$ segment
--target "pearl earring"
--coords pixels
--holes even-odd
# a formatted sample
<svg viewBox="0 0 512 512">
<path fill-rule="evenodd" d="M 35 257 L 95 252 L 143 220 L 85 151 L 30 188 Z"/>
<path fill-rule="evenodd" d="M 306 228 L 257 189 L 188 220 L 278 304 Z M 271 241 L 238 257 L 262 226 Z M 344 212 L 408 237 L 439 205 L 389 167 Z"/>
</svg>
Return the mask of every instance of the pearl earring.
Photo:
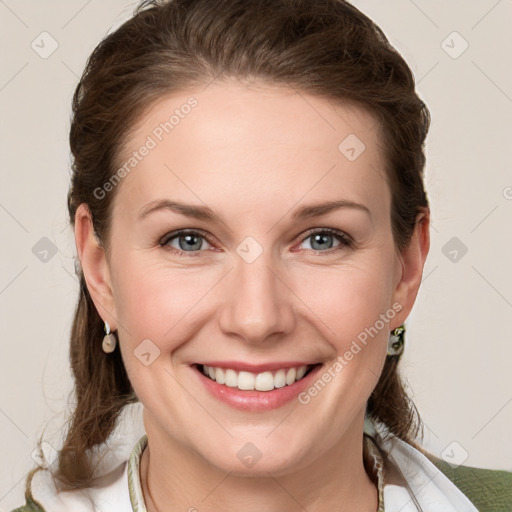
<svg viewBox="0 0 512 512">
<path fill-rule="evenodd" d="M 102 348 L 105 353 L 111 353 L 115 350 L 117 342 L 115 334 L 111 332 L 109 324 L 105 320 L 105 327 L 104 325 L 105 335 L 102 344 Z"/>
</svg>

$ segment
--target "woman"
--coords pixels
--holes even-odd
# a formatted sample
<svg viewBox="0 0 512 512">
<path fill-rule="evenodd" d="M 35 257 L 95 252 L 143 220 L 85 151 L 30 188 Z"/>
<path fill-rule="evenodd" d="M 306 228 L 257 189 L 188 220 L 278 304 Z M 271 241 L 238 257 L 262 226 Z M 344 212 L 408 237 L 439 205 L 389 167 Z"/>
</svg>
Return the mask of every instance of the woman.
<svg viewBox="0 0 512 512">
<path fill-rule="evenodd" d="M 399 378 L 397 365 L 403 349 L 405 321 L 415 302 L 429 245 L 429 207 L 423 184 L 424 144 L 430 121 L 428 109 L 415 93 L 411 70 L 372 21 L 344 0 L 177 0 L 143 3 L 132 18 L 104 40 L 93 52 L 74 96 L 70 141 L 74 160 L 68 203 L 79 259 L 80 294 L 71 336 L 71 357 L 77 402 L 58 460 L 47 469 L 34 469 L 27 481 L 27 505 L 16 510 L 123 510 L 410 511 L 455 511 L 512 509 L 512 473 L 452 467 L 423 451 L 416 441 L 421 424 Z M 107 459 L 117 421 L 127 404 L 142 402 L 145 433 L 126 460 Z"/>
</svg>

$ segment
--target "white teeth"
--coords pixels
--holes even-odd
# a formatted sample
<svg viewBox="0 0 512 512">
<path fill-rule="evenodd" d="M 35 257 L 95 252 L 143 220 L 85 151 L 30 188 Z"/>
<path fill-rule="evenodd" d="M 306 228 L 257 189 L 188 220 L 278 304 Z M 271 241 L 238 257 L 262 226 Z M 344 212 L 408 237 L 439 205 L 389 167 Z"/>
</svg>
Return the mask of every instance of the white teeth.
<svg viewBox="0 0 512 512">
<path fill-rule="evenodd" d="M 274 385 L 276 388 L 280 388 L 285 386 L 286 384 L 286 373 L 284 369 L 279 369 L 274 376 Z"/>
<path fill-rule="evenodd" d="M 280 369 L 275 372 L 267 371 L 257 374 L 245 371 L 236 372 L 234 369 L 225 369 L 203 365 L 203 374 L 218 383 L 231 387 L 237 387 L 241 390 L 271 391 L 276 388 L 281 388 L 286 385 L 290 385 L 303 378 L 310 366 L 305 365 L 297 368 Z"/>
<path fill-rule="evenodd" d="M 286 376 L 286 383 L 287 385 L 291 385 L 296 379 L 297 373 L 295 368 L 290 368 L 287 373 Z"/>
<path fill-rule="evenodd" d="M 254 374 L 248 372 L 242 371 L 238 373 L 238 388 L 242 390 L 254 390 L 255 378 Z"/>
<path fill-rule="evenodd" d="M 272 373 L 269 371 L 258 374 L 256 377 L 254 388 L 259 391 L 268 391 L 274 389 L 274 379 Z"/>
<path fill-rule="evenodd" d="M 297 370 L 296 379 L 298 380 L 302 379 L 306 372 L 307 368 L 306 366 L 302 366 Z"/>
<path fill-rule="evenodd" d="M 224 371 L 220 368 L 216 368 L 215 373 L 215 380 L 220 384 L 224 384 L 225 382 L 225 376 Z"/>
<path fill-rule="evenodd" d="M 238 377 L 235 371 L 228 368 L 225 372 L 225 385 L 231 387 L 237 387 L 238 383 Z"/>
</svg>

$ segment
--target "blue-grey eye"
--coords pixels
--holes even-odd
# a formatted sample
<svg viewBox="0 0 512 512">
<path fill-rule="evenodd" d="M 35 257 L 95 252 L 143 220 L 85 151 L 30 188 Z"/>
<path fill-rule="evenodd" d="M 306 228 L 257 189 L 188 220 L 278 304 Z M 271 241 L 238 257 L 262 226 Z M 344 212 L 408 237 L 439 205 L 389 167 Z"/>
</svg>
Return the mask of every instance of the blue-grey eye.
<svg viewBox="0 0 512 512">
<path fill-rule="evenodd" d="M 169 237 L 165 240 L 164 245 L 167 245 L 175 249 L 187 252 L 195 252 L 205 248 L 203 246 L 204 244 L 209 245 L 204 236 L 198 233 L 194 232 L 180 232 L 182 233 L 177 233 Z M 176 241 L 178 244 L 176 247 Z"/>
<path fill-rule="evenodd" d="M 311 249 L 317 252 L 327 251 L 334 248 L 351 247 L 351 239 L 341 232 L 333 231 L 329 229 L 324 229 L 309 234 L 308 236 L 304 238 L 302 244 L 306 243 L 310 246 L 304 249 Z"/>
</svg>

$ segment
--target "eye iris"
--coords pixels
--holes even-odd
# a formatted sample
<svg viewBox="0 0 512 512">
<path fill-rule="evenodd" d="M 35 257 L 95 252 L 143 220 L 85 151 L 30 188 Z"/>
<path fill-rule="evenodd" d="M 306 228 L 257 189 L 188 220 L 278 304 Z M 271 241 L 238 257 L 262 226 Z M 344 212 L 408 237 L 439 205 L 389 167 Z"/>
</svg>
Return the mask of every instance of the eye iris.
<svg viewBox="0 0 512 512">
<path fill-rule="evenodd" d="M 202 248 L 202 236 L 195 234 L 183 234 L 178 237 L 180 249 L 185 251 L 198 250 Z M 311 245 L 312 249 L 327 250 L 333 247 L 333 235 L 326 233 L 317 233 L 310 236 L 312 240 Z"/>
<path fill-rule="evenodd" d="M 187 250 L 200 249 L 202 245 L 202 241 L 200 236 L 191 234 L 187 234 L 179 236 L 179 243 L 180 249 L 187 251 Z M 183 243 L 181 242 L 186 241 Z"/>
<path fill-rule="evenodd" d="M 318 249 L 323 250 L 332 248 L 333 236 L 325 233 L 318 233 L 313 236 L 311 245 L 313 249 Z"/>
</svg>

